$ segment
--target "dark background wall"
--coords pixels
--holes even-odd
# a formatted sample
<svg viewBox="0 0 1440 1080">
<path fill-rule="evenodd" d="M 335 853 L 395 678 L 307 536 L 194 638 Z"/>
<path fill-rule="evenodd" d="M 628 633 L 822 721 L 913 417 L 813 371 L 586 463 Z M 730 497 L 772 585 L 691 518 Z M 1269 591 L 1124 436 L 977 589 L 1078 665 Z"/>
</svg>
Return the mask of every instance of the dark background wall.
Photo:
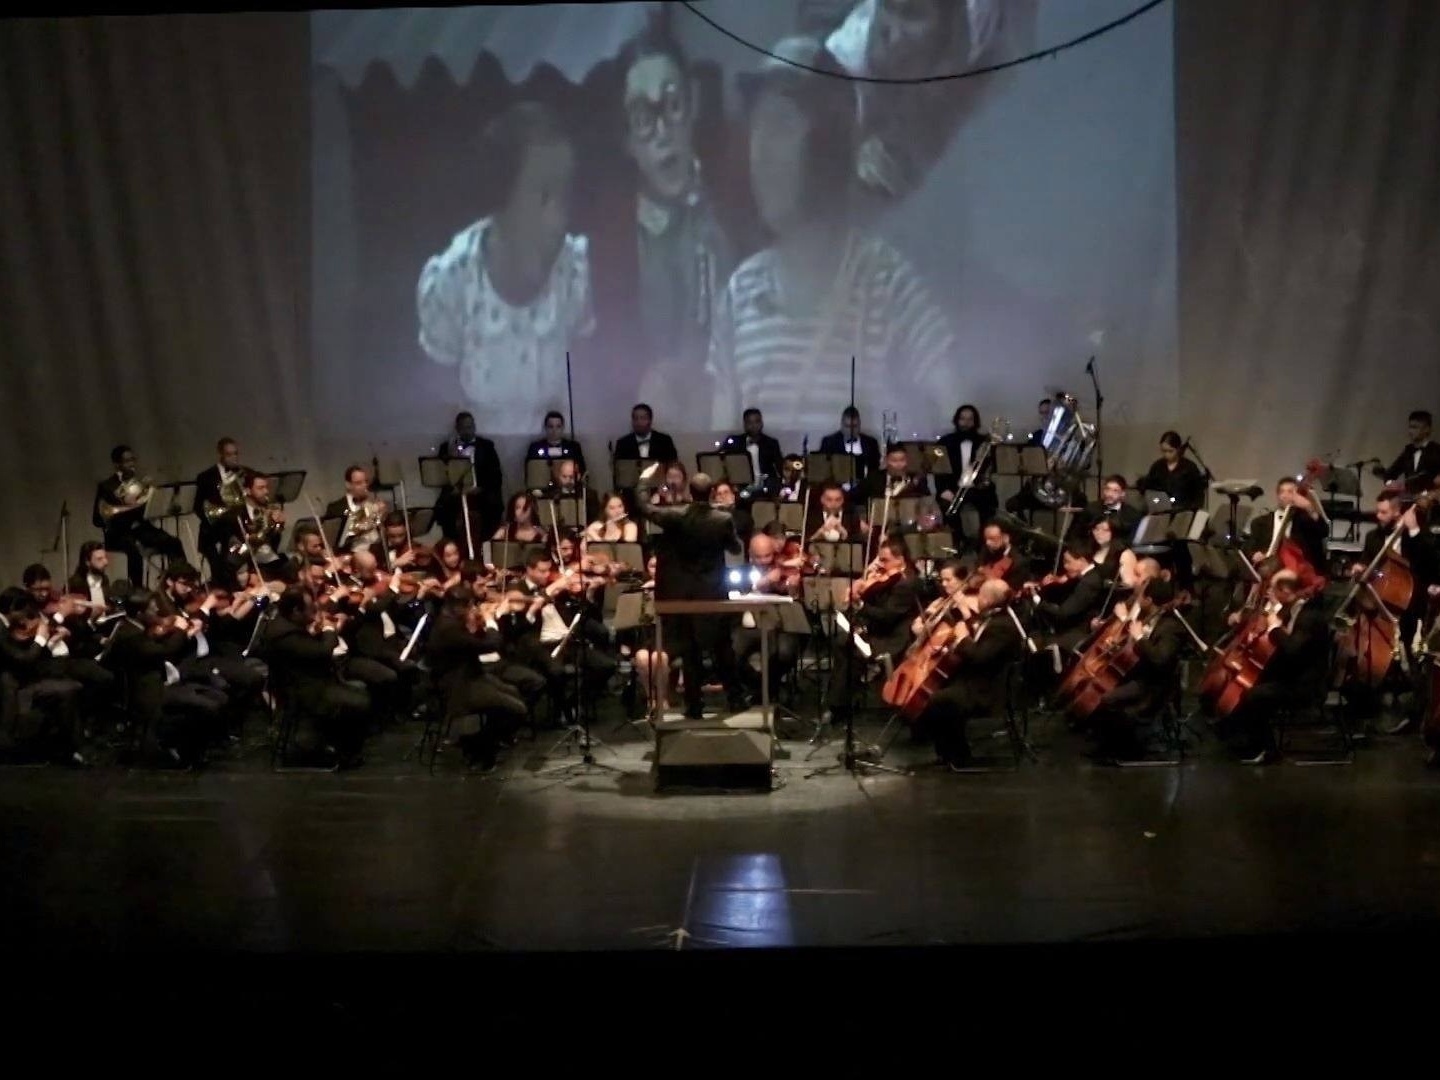
<svg viewBox="0 0 1440 1080">
<path fill-rule="evenodd" d="M 369 444 L 362 407 L 351 446 L 317 439 L 310 365 L 308 39 L 306 16 L 285 14 L 0 22 L 0 324 L 4 329 L 0 398 L 0 570 L 7 582 L 50 540 L 62 499 L 72 510 L 72 547 L 89 535 L 89 497 L 114 442 L 132 442 L 152 476 L 192 476 L 208 463 L 217 433 L 239 437 L 252 464 L 309 467 L 314 494 L 334 494 L 338 466 Z M 1216 474 L 1270 477 L 1331 449 L 1347 460 L 1396 453 L 1410 407 L 1440 407 L 1440 229 L 1440 11 L 1425 0 L 1349 3 L 1344 0 L 1176 0 L 1175 17 L 1182 409 L 1175 426 L 1194 436 Z M 1143 471 L 1156 430 L 1115 431 L 1106 466 Z"/>
</svg>

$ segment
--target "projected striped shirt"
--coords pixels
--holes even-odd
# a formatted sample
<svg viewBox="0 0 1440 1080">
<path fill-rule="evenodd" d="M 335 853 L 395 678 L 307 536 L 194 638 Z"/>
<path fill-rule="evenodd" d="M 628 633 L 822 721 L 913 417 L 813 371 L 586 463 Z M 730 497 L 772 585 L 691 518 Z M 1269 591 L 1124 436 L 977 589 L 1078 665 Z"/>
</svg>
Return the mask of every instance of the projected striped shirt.
<svg viewBox="0 0 1440 1080">
<path fill-rule="evenodd" d="M 883 239 L 852 233 L 835 261 L 836 275 L 811 314 L 791 314 L 785 310 L 774 250 L 761 251 L 738 266 L 716 304 L 708 366 L 715 383 L 713 426 L 720 431 L 736 423 L 743 408 L 757 406 L 775 429 L 804 432 L 827 430 L 850 397 L 850 357 L 857 357 L 857 403 L 862 409 L 883 410 L 945 394 L 954 378 L 955 342 L 949 323 L 913 267 Z"/>
</svg>

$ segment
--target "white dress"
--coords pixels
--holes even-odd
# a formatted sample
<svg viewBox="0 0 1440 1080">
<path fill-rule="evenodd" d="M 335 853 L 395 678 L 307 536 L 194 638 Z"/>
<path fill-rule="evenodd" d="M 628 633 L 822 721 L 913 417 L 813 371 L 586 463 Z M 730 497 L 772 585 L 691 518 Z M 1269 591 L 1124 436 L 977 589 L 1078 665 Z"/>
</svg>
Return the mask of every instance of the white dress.
<svg viewBox="0 0 1440 1080">
<path fill-rule="evenodd" d="M 587 238 L 567 234 L 542 292 L 526 306 L 514 306 L 494 289 L 483 262 L 484 236 L 492 221 L 486 217 L 459 233 L 444 252 L 426 261 L 417 288 L 420 345 L 435 363 L 458 368 L 463 395 L 481 430 L 502 436 L 532 432 L 536 417 L 549 410 L 567 408 L 565 356 L 575 339 L 590 335 L 594 327 Z"/>
</svg>

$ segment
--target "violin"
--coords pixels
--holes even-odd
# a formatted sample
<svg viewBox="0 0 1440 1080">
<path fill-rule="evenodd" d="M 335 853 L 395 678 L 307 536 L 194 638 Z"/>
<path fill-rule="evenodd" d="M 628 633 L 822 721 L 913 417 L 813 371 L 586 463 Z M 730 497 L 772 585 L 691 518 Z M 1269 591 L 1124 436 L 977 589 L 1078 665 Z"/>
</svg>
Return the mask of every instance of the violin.
<svg viewBox="0 0 1440 1080">
<path fill-rule="evenodd" d="M 870 593 L 901 578 L 904 573 L 904 567 L 900 566 L 892 570 L 884 570 L 877 561 L 866 568 L 861 578 L 856 581 L 852 589 L 855 599 L 862 600 Z"/>
<path fill-rule="evenodd" d="M 963 592 L 975 593 L 986 581 L 1003 580 L 1009 575 L 1014 565 L 1014 558 L 1008 551 L 1003 557 L 990 563 L 980 563 L 964 584 Z"/>
</svg>

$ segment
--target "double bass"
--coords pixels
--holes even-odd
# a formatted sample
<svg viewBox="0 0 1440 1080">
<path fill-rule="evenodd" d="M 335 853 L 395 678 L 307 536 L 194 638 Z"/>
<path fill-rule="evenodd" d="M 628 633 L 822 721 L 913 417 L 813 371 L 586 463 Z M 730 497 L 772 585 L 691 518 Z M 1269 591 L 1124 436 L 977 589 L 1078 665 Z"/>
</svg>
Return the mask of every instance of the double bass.
<svg viewBox="0 0 1440 1080">
<path fill-rule="evenodd" d="M 1340 640 L 1342 652 L 1352 658 L 1349 679 L 1373 688 L 1380 686 L 1391 668 L 1398 643 L 1398 629 L 1400 621 L 1412 605 L 1417 587 L 1413 571 L 1408 562 L 1397 550 L 1404 531 L 1398 521 L 1379 551 L 1354 584 L 1339 608 Z M 1416 497 L 1413 508 L 1417 514 L 1435 500 L 1436 492 L 1425 492 Z"/>
</svg>

